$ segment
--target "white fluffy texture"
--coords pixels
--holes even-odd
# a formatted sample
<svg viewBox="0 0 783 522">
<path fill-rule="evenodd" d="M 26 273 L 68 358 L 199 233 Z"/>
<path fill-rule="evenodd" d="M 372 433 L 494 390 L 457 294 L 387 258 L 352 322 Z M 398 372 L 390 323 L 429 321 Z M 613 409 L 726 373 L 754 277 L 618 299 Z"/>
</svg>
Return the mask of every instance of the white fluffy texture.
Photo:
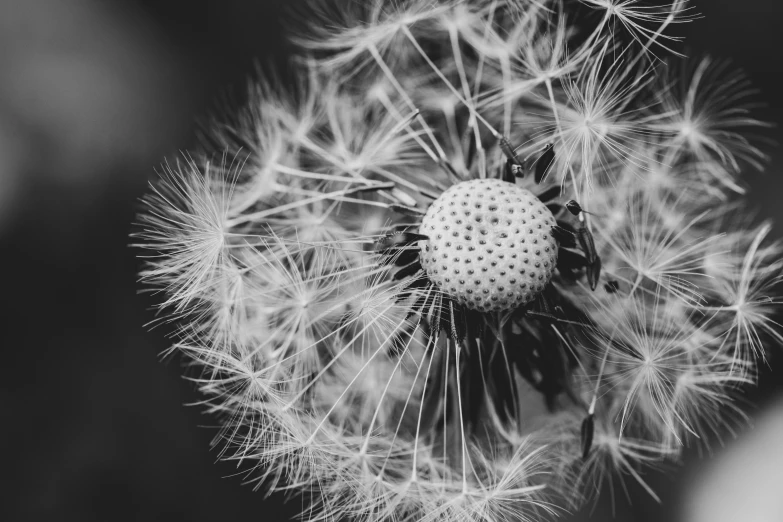
<svg viewBox="0 0 783 522">
<path fill-rule="evenodd" d="M 495 179 L 482 179 L 461 182 L 451 187 L 430 205 L 420 227 L 420 232 L 430 238 L 420 242 L 422 266 L 430 279 L 440 290 L 468 308 L 485 312 L 510 310 L 531 302 L 550 281 L 557 261 L 557 244 L 551 232 L 556 221 L 550 210 L 531 192 L 507 182 Z"/>
<path fill-rule="evenodd" d="M 307 27 L 296 36 L 299 83 L 293 88 L 268 78 L 253 85 L 247 107 L 215 120 L 208 147 L 194 158 L 166 169 L 145 202 L 138 242 L 150 251 L 143 279 L 163 292 L 164 318 L 180 325 L 176 346 L 204 369 L 199 381 L 209 411 L 221 424 L 221 457 L 238 461 L 257 485 L 309 496 L 308 520 L 421 521 L 531 521 L 581 505 L 607 483 L 624 478 L 644 483 L 639 467 L 676 459 L 688 443 L 705 444 L 730 432 L 744 416 L 731 399 L 738 387 L 753 382 L 768 345 L 783 343 L 775 318 L 782 265 L 780 244 L 769 240 L 771 225 L 753 220 L 742 201 L 743 169 L 762 164 L 763 156 L 744 131 L 761 125 L 748 111 L 745 82 L 734 72 L 721 84 L 722 66 L 703 60 L 678 80 L 661 58 L 669 44 L 668 28 L 692 15 L 682 0 L 646 10 L 629 1 L 509 0 L 351 2 L 326 8 L 326 0 L 312 1 Z M 416 232 L 429 206 L 437 224 L 439 208 L 430 206 L 452 188 L 497 183 L 506 161 L 497 144 L 504 134 L 521 160 L 552 142 L 556 156 L 542 185 L 525 176 L 508 190 L 523 194 L 561 189 L 557 203 L 579 200 L 604 268 L 596 289 L 591 291 L 584 268 L 561 264 L 579 258 L 572 247 L 559 245 L 555 272 L 542 273 L 547 287 L 527 305 L 495 312 L 468 310 L 419 266 L 419 242 L 383 254 L 377 247 L 395 231 Z M 585 460 L 579 428 L 589 409 L 594 411 L 595 437 Z M 590 7 L 597 15 L 575 28 L 571 10 Z M 560 207 L 553 217 L 574 229 L 583 225 Z M 498 221 L 487 234 L 503 234 L 508 222 Z M 520 303 L 532 297 L 520 289 L 515 295 Z"/>
</svg>

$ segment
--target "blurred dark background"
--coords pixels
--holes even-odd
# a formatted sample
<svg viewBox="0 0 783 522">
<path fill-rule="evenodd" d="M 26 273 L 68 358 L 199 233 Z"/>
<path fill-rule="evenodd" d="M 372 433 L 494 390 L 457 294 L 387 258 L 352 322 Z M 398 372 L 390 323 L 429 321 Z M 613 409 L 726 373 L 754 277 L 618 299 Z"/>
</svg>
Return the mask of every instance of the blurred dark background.
<svg viewBox="0 0 783 522">
<path fill-rule="evenodd" d="M 214 431 L 198 407 L 185 406 L 199 399 L 192 384 L 182 378 L 182 361 L 176 358 L 161 362 L 160 353 L 167 347 L 166 328 L 147 331 L 153 300 L 137 293 L 138 263 L 127 243 L 138 200 L 160 161 L 194 145 L 198 119 L 205 117 L 224 93 L 240 91 L 257 60 L 286 61 L 279 22 L 283 0 L 0 0 L 0 240 L 4 272 L 0 441 L 3 449 L 0 520 L 148 521 L 284 520 L 298 509 L 244 486 L 235 466 L 216 462 L 217 454 L 208 447 Z M 769 121 L 783 123 L 783 81 L 781 71 L 783 4 L 780 0 L 697 0 L 693 5 L 706 17 L 681 28 L 692 52 L 731 58 L 749 74 L 769 107 L 764 113 Z M 693 457 L 684 471 L 650 474 L 650 479 L 662 495 L 660 506 L 635 487 L 630 487 L 631 504 L 620 495 L 615 500 L 617 520 L 678 520 L 695 486 L 720 473 L 720 458 L 702 465 Z M 778 220 L 777 236 L 783 235 L 783 189 L 781 149 L 769 148 L 773 160 L 766 174 L 751 176 L 751 204 Z M 772 402 L 780 389 L 780 372 L 765 372 L 761 385 L 748 393 L 752 413 Z M 591 516 L 602 521 L 613 514 L 608 502 L 601 502 Z M 752 435 L 743 435 L 737 444 L 753 445 Z M 780 128 L 769 132 L 779 142 Z M 782 452 L 780 442 L 768 451 Z M 591 517 L 588 509 L 576 519 Z"/>
</svg>

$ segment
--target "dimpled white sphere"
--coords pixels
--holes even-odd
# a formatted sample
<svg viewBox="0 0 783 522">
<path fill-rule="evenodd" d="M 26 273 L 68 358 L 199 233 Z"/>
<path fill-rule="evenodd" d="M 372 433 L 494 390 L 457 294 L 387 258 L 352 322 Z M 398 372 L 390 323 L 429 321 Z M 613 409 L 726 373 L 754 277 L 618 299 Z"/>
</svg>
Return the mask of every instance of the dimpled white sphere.
<svg viewBox="0 0 783 522">
<path fill-rule="evenodd" d="M 531 302 L 550 281 L 557 261 L 558 245 L 552 234 L 556 221 L 550 210 L 530 191 L 499 179 L 479 179 L 458 183 L 447 190 L 429 206 L 419 230 L 430 239 L 419 242 L 421 264 L 430 280 L 445 294 L 468 308 L 484 312 L 506 311 Z"/>
</svg>

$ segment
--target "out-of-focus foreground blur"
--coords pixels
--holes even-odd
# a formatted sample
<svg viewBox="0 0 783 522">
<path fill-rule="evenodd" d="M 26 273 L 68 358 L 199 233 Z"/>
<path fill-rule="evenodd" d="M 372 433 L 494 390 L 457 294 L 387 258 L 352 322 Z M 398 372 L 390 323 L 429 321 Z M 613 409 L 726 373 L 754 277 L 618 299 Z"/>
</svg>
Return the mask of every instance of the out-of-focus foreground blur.
<svg viewBox="0 0 783 522">
<path fill-rule="evenodd" d="M 286 61 L 280 26 L 281 0 L 0 0 L 0 238 L 5 292 L 2 335 L 2 430 L 4 490 L 0 520 L 189 520 L 284 520 L 299 508 L 295 500 L 290 506 L 243 485 L 242 470 L 218 460 L 209 443 L 215 432 L 211 419 L 189 405 L 199 399 L 178 357 L 161 362 L 159 354 L 167 347 L 166 325 L 148 332 L 144 325 L 154 319 L 153 297 L 137 294 L 135 253 L 127 246 L 138 199 L 161 162 L 196 144 L 197 123 L 207 115 L 221 97 L 238 95 L 258 60 Z M 776 489 L 783 483 L 782 360 L 776 347 L 758 388 L 747 391 L 747 410 L 758 422 L 711 456 L 690 452 L 685 469 L 648 473 L 663 502 L 659 506 L 639 488 L 615 488 L 613 499 L 608 489 L 595 509 L 575 514 L 573 520 L 605 520 L 614 512 L 618 521 L 783 521 L 783 499 Z M 693 5 L 705 17 L 685 27 L 689 52 L 732 58 L 759 86 L 769 122 L 783 123 L 783 84 L 780 61 L 783 4 L 780 0 L 696 0 Z M 774 233 L 783 237 L 783 155 L 780 148 L 768 147 L 772 160 L 766 174 L 750 176 L 752 205 L 778 221 Z M 780 142 L 780 129 L 772 129 L 768 136 Z"/>
</svg>

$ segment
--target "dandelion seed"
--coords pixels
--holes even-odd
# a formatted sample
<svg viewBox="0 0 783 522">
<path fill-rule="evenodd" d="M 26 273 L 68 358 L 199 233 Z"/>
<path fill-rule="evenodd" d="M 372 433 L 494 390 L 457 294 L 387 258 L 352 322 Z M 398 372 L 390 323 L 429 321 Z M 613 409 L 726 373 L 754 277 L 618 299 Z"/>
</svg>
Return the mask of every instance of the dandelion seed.
<svg viewBox="0 0 783 522">
<path fill-rule="evenodd" d="M 723 349 L 732 356 L 733 362 L 741 368 L 749 364 L 758 357 L 764 358 L 764 338 L 769 337 L 778 341 L 782 341 L 778 323 L 772 317 L 773 306 L 780 302 L 775 292 L 780 280 L 781 261 L 775 245 L 762 248 L 762 243 L 770 231 L 769 225 L 764 225 L 753 235 L 747 234 L 743 237 L 732 237 L 734 251 L 745 252 L 744 257 L 728 261 L 723 271 L 710 280 L 710 296 L 717 302 L 702 309 L 706 311 L 715 312 L 721 320 L 719 324 L 726 330 L 723 334 Z M 748 237 L 753 238 L 749 245 Z"/>
<path fill-rule="evenodd" d="M 755 92 L 746 76 L 739 71 L 730 70 L 729 62 L 717 62 L 707 56 L 690 67 L 682 66 L 686 79 L 683 83 L 672 80 L 660 90 L 658 96 L 667 117 L 652 126 L 673 136 L 668 144 L 670 150 L 666 162 L 672 165 L 681 155 L 693 155 L 697 160 L 687 162 L 693 172 L 705 186 L 716 180 L 729 189 L 739 193 L 745 192 L 736 182 L 735 175 L 743 162 L 761 171 L 765 154 L 753 143 L 754 131 L 767 125 L 752 116 L 752 109 L 756 106 L 748 100 Z"/>
<path fill-rule="evenodd" d="M 631 286 L 631 292 L 646 289 L 645 282 L 653 282 L 653 289 L 664 288 L 670 293 L 686 301 L 697 301 L 702 299 L 699 281 L 704 275 L 702 269 L 705 258 L 714 253 L 709 249 L 720 237 L 716 235 L 696 236 L 693 229 L 696 223 L 703 219 L 706 212 L 695 216 L 680 213 L 680 204 L 675 200 L 670 200 L 662 207 L 658 208 L 648 196 L 640 196 L 630 200 L 628 211 L 617 216 L 622 224 L 622 228 L 608 227 L 601 237 L 616 253 L 619 266 L 615 272 L 616 276 Z"/>
<path fill-rule="evenodd" d="M 579 0 L 583 3 L 597 10 L 603 10 L 605 14 L 600 24 L 601 28 L 616 21 L 647 51 L 653 43 L 657 43 L 667 51 L 674 52 L 668 46 L 655 41 L 661 39 L 672 41 L 678 41 L 679 38 L 664 34 L 664 30 L 673 23 L 684 23 L 693 20 L 696 16 L 688 5 L 688 0 L 674 0 L 670 4 L 658 5 L 647 5 L 637 0 Z"/>
<path fill-rule="evenodd" d="M 143 215 L 142 221 L 143 231 L 138 234 L 148 248 L 155 251 L 142 275 L 144 279 L 154 282 L 167 290 L 169 296 L 164 306 L 174 306 L 177 311 L 182 311 L 201 295 L 205 295 L 220 278 L 220 270 L 225 267 L 229 242 L 227 220 L 231 196 L 231 187 L 218 177 L 213 165 L 207 164 L 202 175 L 200 168 L 189 158 L 184 164 L 166 168 L 161 182 L 143 202 L 151 211 Z"/>
</svg>

